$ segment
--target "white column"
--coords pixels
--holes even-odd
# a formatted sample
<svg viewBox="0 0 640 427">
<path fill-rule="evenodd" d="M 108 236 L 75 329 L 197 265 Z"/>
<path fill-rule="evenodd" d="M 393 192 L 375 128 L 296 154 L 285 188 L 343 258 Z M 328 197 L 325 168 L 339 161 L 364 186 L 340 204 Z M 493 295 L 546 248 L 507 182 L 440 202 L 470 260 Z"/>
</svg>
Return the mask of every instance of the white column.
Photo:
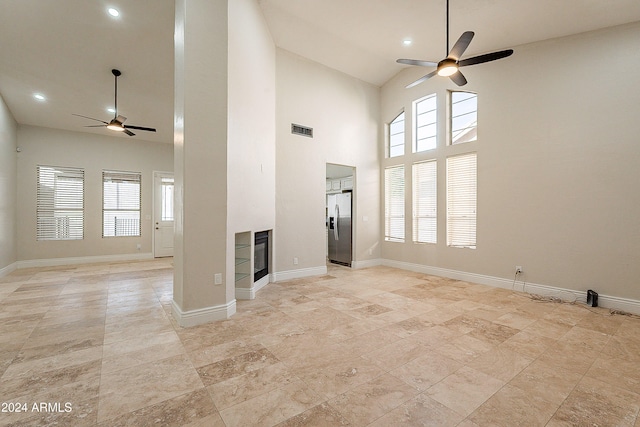
<svg viewBox="0 0 640 427">
<path fill-rule="evenodd" d="M 215 320 L 226 319 L 235 313 L 235 298 L 233 286 L 226 286 L 228 270 L 226 261 L 227 253 L 227 186 L 228 24 L 228 0 L 176 0 L 175 33 L 175 102 L 174 123 L 175 224 L 174 281 L 173 314 L 181 326 L 190 326 Z"/>
</svg>

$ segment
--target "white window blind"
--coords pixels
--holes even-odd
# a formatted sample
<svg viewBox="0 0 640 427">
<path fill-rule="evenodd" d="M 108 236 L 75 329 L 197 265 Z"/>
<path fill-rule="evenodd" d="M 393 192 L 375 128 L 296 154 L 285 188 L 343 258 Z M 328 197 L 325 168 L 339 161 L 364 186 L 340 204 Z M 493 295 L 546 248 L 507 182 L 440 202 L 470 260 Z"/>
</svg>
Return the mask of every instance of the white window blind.
<svg viewBox="0 0 640 427">
<path fill-rule="evenodd" d="M 413 242 L 418 243 L 437 243 L 437 164 L 435 160 L 413 164 Z"/>
<path fill-rule="evenodd" d="M 405 189 L 404 170 L 404 165 L 390 167 L 385 169 L 385 241 L 404 242 L 405 234 L 405 220 L 404 216 L 405 204 L 404 187 Z"/>
<path fill-rule="evenodd" d="M 456 91 L 451 93 L 451 144 L 455 144 L 474 141 L 477 140 L 477 95 L 473 93 Z"/>
<path fill-rule="evenodd" d="M 468 153 L 461 155 L 447 158 L 447 245 L 453 247 L 476 248 L 476 215 L 477 193 L 477 153 Z"/>
<path fill-rule="evenodd" d="M 84 170 L 76 168 L 45 166 L 37 165 L 37 177 L 36 216 L 37 220 L 36 233 L 37 240 L 81 240 L 84 236 Z"/>
<path fill-rule="evenodd" d="M 174 178 L 161 177 L 161 221 L 174 221 Z"/>
<path fill-rule="evenodd" d="M 141 204 L 141 174 L 133 172 L 103 171 L 103 237 L 132 236 L 141 236 L 140 208 Z"/>
<path fill-rule="evenodd" d="M 390 124 L 389 127 L 389 157 L 394 157 L 404 155 L 405 131 L 405 114 L 403 110 Z"/>
<path fill-rule="evenodd" d="M 414 102 L 414 121 L 415 125 L 414 140 L 414 152 L 420 152 L 428 150 L 435 149 L 437 145 L 437 97 L 435 93 Z"/>
</svg>

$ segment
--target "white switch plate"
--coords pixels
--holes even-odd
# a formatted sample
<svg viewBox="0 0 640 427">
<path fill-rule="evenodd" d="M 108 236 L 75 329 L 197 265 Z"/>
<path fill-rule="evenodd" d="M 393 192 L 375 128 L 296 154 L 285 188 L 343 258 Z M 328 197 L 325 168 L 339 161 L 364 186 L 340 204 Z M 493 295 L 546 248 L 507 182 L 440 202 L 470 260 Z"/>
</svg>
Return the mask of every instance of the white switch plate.
<svg viewBox="0 0 640 427">
<path fill-rule="evenodd" d="M 222 275 L 221 273 L 218 273 L 214 274 L 214 284 L 216 285 L 218 285 L 222 284 Z"/>
</svg>

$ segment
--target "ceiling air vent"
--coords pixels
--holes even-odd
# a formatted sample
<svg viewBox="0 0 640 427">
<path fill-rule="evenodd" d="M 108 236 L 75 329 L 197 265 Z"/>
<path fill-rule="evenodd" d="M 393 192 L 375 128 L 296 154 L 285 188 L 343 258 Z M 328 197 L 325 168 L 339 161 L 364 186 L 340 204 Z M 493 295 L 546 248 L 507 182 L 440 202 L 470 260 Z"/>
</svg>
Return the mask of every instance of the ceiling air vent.
<svg viewBox="0 0 640 427">
<path fill-rule="evenodd" d="M 294 134 L 308 137 L 313 138 L 313 128 L 303 126 L 291 123 L 291 133 Z"/>
</svg>

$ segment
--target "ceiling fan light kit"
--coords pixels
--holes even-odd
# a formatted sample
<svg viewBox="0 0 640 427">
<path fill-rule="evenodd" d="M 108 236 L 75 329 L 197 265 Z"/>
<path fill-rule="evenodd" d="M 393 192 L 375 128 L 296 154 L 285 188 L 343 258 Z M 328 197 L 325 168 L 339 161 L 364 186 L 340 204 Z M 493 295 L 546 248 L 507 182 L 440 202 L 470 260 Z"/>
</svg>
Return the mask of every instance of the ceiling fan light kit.
<svg viewBox="0 0 640 427">
<path fill-rule="evenodd" d="M 102 125 L 84 126 L 87 127 L 105 127 L 110 130 L 119 132 L 123 132 L 129 136 L 134 136 L 135 134 L 128 129 L 133 129 L 152 132 L 156 132 L 156 128 L 145 127 L 130 125 L 123 125 L 127 118 L 118 114 L 117 99 L 118 88 L 117 90 L 117 79 L 122 74 L 120 70 L 116 69 L 111 70 L 115 80 L 114 87 L 114 118 L 109 122 L 94 118 L 77 114 L 72 114 L 74 115 L 103 123 Z"/>
<path fill-rule="evenodd" d="M 470 31 L 464 32 L 456 42 L 451 50 L 449 50 L 449 0 L 446 0 L 446 47 L 447 57 L 437 63 L 432 61 L 408 59 L 398 59 L 396 62 L 407 65 L 432 67 L 436 67 L 436 70 L 407 85 L 406 88 L 411 88 L 423 82 L 436 75 L 448 77 L 459 86 L 463 86 L 468 82 L 459 69 L 461 67 L 479 64 L 505 58 L 513 54 L 513 49 L 494 52 L 462 60 L 460 58 L 466 50 L 474 37 L 474 32 Z"/>
</svg>

